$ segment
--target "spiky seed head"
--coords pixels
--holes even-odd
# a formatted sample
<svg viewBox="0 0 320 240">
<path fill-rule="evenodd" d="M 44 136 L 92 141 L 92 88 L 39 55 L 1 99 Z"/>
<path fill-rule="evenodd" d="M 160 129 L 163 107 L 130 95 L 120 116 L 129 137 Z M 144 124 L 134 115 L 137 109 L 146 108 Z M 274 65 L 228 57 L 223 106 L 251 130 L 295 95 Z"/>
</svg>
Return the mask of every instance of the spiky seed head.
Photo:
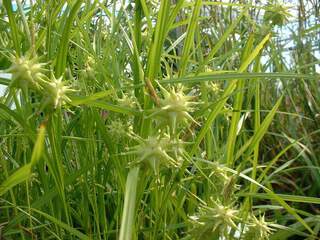
<svg viewBox="0 0 320 240">
<path fill-rule="evenodd" d="M 117 142 L 118 142 L 126 136 L 128 136 L 132 131 L 132 124 L 131 126 L 129 122 L 125 123 L 119 119 L 116 119 L 111 121 L 107 128 L 108 128 L 110 134 L 113 140 L 114 140 Z"/>
<path fill-rule="evenodd" d="M 191 221 L 197 226 L 200 227 L 199 231 L 204 231 L 202 230 L 213 232 L 217 230 L 224 232 L 227 228 L 231 228 L 237 230 L 237 226 L 235 222 L 239 220 L 238 214 L 238 210 L 236 210 L 230 206 L 226 206 L 222 204 L 218 201 L 212 201 L 212 205 L 211 207 L 204 205 L 200 206 L 198 214 L 190 217 Z"/>
<path fill-rule="evenodd" d="M 46 70 L 42 67 L 46 64 L 42 63 L 39 63 L 37 57 L 31 57 L 27 56 L 17 57 L 12 57 L 12 62 L 13 62 L 11 66 L 7 71 L 12 74 L 12 81 L 11 86 L 19 88 L 24 89 L 30 88 L 34 90 L 40 90 L 41 88 L 41 83 L 44 81 L 45 77 L 44 73 L 42 73 Z"/>
<path fill-rule="evenodd" d="M 210 82 L 210 88 L 212 92 L 216 94 L 217 93 L 220 91 L 221 91 L 220 85 L 216 83 Z"/>
<path fill-rule="evenodd" d="M 282 26 L 286 23 L 288 22 L 289 17 L 291 17 L 290 10 L 289 12 L 290 7 L 286 6 L 285 6 L 277 1 L 274 2 L 269 4 L 267 10 L 265 11 L 264 18 L 264 22 L 268 24 L 276 25 L 281 27 Z"/>
<path fill-rule="evenodd" d="M 150 116 L 160 116 L 163 120 L 167 122 L 170 127 L 174 128 L 180 123 L 185 123 L 188 121 L 197 122 L 193 118 L 189 113 L 195 109 L 193 107 L 199 103 L 193 101 L 191 100 L 195 97 L 191 96 L 185 95 L 182 88 L 178 89 L 174 88 L 167 90 L 159 84 L 159 86 L 163 96 L 163 98 L 159 100 L 159 104 L 160 104 L 159 108 L 154 111 Z"/>
<path fill-rule="evenodd" d="M 258 218 L 256 218 L 253 214 L 250 218 L 250 221 L 248 225 L 247 223 L 247 229 L 244 235 L 244 239 L 247 240 L 255 239 L 258 240 L 265 240 L 269 239 L 269 237 L 273 230 L 270 226 L 270 223 L 265 221 L 265 219 L 264 215 L 263 215 Z"/>
<path fill-rule="evenodd" d="M 53 104 L 54 108 L 60 107 L 67 103 L 71 102 L 71 100 L 68 96 L 68 92 L 69 93 L 77 91 L 71 88 L 71 87 L 66 85 L 66 82 L 62 81 L 63 80 L 63 76 L 57 79 L 56 78 L 53 74 L 49 82 L 48 80 L 46 83 L 45 89 L 48 90 L 48 96 L 50 100 Z"/>
<path fill-rule="evenodd" d="M 137 156 L 137 160 L 133 163 L 145 163 L 150 167 L 151 167 L 156 175 L 158 175 L 160 170 L 161 165 L 168 166 L 172 166 L 177 167 L 178 165 L 175 159 L 174 159 L 169 155 L 170 147 L 170 139 L 167 137 L 152 136 L 142 140 L 141 141 L 139 145 L 135 147 L 134 154 L 135 152 Z"/>
</svg>

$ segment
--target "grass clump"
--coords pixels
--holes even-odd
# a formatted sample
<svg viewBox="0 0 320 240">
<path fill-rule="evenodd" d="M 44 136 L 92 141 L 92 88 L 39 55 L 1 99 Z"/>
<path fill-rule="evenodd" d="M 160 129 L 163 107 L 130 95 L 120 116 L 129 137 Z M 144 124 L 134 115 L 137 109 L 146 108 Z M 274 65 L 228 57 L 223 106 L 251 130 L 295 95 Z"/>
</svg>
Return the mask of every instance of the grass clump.
<svg viewBox="0 0 320 240">
<path fill-rule="evenodd" d="M 318 156 L 319 128 L 319 50 L 315 46 L 319 38 L 319 25 L 309 19 L 317 19 L 319 4 L 308 0 L 299 1 L 291 7 L 277 1 L 186 1 L 182 0 L 172 1 L 15 1 L 4 0 L 0 5 L 0 122 L 0 239 L 92 239 L 96 240 L 119 239 L 221 239 L 228 240 L 319 239 L 319 198 L 320 181 Z"/>
</svg>

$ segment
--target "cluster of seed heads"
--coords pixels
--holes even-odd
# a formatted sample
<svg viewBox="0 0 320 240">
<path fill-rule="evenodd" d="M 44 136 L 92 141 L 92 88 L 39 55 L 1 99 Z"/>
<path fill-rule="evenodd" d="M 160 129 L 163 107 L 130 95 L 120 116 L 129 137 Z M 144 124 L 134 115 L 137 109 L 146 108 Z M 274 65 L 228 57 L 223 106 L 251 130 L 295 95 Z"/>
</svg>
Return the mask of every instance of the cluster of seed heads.
<svg viewBox="0 0 320 240">
<path fill-rule="evenodd" d="M 179 139 L 179 135 L 177 132 L 177 127 L 182 126 L 189 122 L 196 122 L 189 113 L 194 110 L 193 108 L 197 103 L 192 101 L 193 97 L 184 94 L 182 89 L 171 88 L 168 90 L 159 85 L 163 97 L 159 101 L 159 105 L 147 118 L 155 117 L 162 126 L 156 129 L 155 134 L 144 139 L 138 139 L 138 144 L 131 153 L 136 154 L 137 159 L 133 163 L 137 164 L 137 163 L 149 166 L 157 176 L 159 174 L 161 167 L 174 168 L 180 167 L 183 162 L 184 142 Z M 170 130 L 169 133 L 163 133 L 163 125 L 168 126 Z M 129 98 L 126 97 L 120 101 L 124 102 Z"/>
<path fill-rule="evenodd" d="M 45 101 L 50 103 L 54 108 L 60 107 L 65 104 L 71 101 L 68 95 L 71 92 L 76 91 L 67 86 L 66 83 L 61 76 L 57 80 L 53 73 L 49 79 L 45 73 L 47 70 L 43 67 L 47 64 L 43 63 L 39 63 L 37 57 L 31 57 L 28 55 L 25 56 L 12 58 L 12 65 L 7 71 L 12 74 L 12 78 L 11 87 L 14 88 L 21 89 L 25 91 L 29 89 L 36 91 L 44 97 Z"/>
<path fill-rule="evenodd" d="M 189 218 L 191 222 L 193 227 L 191 234 L 196 236 L 196 239 L 212 239 L 211 237 L 215 235 L 224 236 L 229 236 L 231 231 L 241 233 L 240 239 L 245 240 L 267 240 L 271 234 L 273 230 L 270 226 L 270 223 L 265 221 L 264 214 L 258 218 L 251 214 L 247 221 L 245 221 L 240 217 L 239 210 L 235 209 L 232 205 L 225 205 L 218 201 L 212 201 L 210 202 L 210 206 L 204 205 L 200 206 L 197 214 Z M 239 229 L 240 226 L 244 226 L 243 230 Z"/>
<path fill-rule="evenodd" d="M 239 187 L 236 183 L 236 176 L 230 176 L 224 167 L 218 163 L 210 164 L 210 172 L 209 177 L 215 184 L 213 193 L 208 203 L 200 205 L 195 215 L 190 217 L 190 221 L 192 225 L 190 233 L 196 239 L 212 239 L 212 236 L 223 236 L 228 240 L 232 231 L 232 234 L 237 233 L 241 237 L 235 237 L 236 239 L 247 240 L 267 240 L 272 232 L 272 228 L 270 227 L 270 223 L 266 222 L 264 216 L 256 217 L 252 214 L 247 218 L 243 219 L 240 211 L 233 205 L 236 199 L 235 194 Z"/>
<path fill-rule="evenodd" d="M 68 86 L 62 77 L 56 78 L 52 73 L 49 79 L 46 75 L 45 63 L 39 63 L 37 57 L 26 56 L 14 58 L 12 66 L 8 70 L 12 75 L 12 82 L 11 87 L 18 88 L 23 90 L 30 89 L 42 93 L 47 100 L 54 108 L 58 108 L 72 101 L 67 95 L 75 90 Z M 139 144 L 135 146 L 132 152 L 136 154 L 137 158 L 133 163 L 148 165 L 153 171 L 158 176 L 161 168 L 180 167 L 183 161 L 183 143 L 176 135 L 174 136 L 160 134 L 137 140 Z M 177 127 L 185 125 L 189 122 L 197 123 L 190 114 L 194 109 L 194 106 L 199 103 L 192 101 L 193 96 L 184 95 L 183 89 L 170 88 L 169 91 L 160 85 L 160 89 L 163 96 L 159 101 L 159 105 L 149 117 L 155 116 L 171 128 L 170 134 L 176 134 Z M 210 206 L 204 205 L 200 206 L 197 214 L 190 217 L 198 234 L 200 230 L 202 235 L 209 234 L 216 232 L 224 234 L 231 229 L 238 230 L 237 223 L 241 220 L 238 216 L 238 211 L 230 205 L 225 206 L 218 200 L 212 200 Z M 252 216 L 244 234 L 244 240 L 251 239 L 264 240 L 268 238 L 272 231 L 268 223 L 264 221 L 264 216 L 259 218 Z M 213 175 L 219 178 L 225 186 L 229 178 L 223 168 L 217 165 L 213 169 L 211 176 Z M 118 121 L 113 121 L 108 129 L 112 130 L 115 136 L 120 134 L 127 135 L 123 124 Z M 134 101 L 125 94 L 124 98 L 120 99 L 119 103 L 124 106 L 131 107 Z"/>
</svg>

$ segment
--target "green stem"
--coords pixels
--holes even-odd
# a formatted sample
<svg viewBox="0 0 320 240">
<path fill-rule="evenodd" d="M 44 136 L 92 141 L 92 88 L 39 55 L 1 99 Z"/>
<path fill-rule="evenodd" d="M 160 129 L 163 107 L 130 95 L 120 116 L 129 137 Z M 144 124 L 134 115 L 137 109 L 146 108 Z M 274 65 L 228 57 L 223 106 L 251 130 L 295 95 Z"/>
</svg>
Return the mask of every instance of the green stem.
<svg viewBox="0 0 320 240">
<path fill-rule="evenodd" d="M 139 167 L 135 167 L 129 171 L 127 178 L 125 192 L 124 204 L 121 223 L 120 235 L 119 240 L 131 240 L 133 235 L 134 222 L 135 214 L 136 196 L 138 180 L 139 178 Z"/>
</svg>

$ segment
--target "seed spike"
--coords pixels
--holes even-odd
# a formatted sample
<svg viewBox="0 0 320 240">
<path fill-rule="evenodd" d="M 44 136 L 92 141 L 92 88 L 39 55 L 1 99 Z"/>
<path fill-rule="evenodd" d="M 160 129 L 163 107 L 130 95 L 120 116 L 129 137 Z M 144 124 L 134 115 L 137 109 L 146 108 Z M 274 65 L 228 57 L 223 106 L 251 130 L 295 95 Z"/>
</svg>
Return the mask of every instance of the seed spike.
<svg viewBox="0 0 320 240">
<path fill-rule="evenodd" d="M 46 77 L 43 72 L 46 70 L 42 67 L 47 63 L 38 63 L 38 56 L 32 57 L 29 53 L 27 55 L 20 57 L 11 56 L 12 66 L 6 71 L 12 74 L 12 81 L 10 86 L 18 88 L 25 90 L 29 88 L 35 90 L 42 90 L 42 84 L 45 80 Z"/>
<path fill-rule="evenodd" d="M 49 94 L 49 98 L 53 104 L 55 109 L 56 108 L 60 107 L 68 103 L 72 102 L 71 101 L 67 94 L 72 92 L 76 92 L 76 90 L 75 89 L 71 89 L 71 87 L 66 85 L 66 84 L 63 80 L 62 76 L 57 79 L 55 77 L 53 73 L 51 74 L 51 78 L 50 80 L 45 82 L 45 88 L 48 90 Z"/>
<path fill-rule="evenodd" d="M 193 111 L 193 106 L 198 104 L 200 104 L 194 101 L 190 101 L 195 97 L 186 95 L 183 92 L 183 87 L 177 88 L 173 87 L 168 90 L 166 89 L 158 83 L 157 83 L 164 97 L 159 101 L 160 107 L 154 110 L 154 112 L 148 117 L 158 116 L 162 118 L 171 128 L 173 133 L 175 133 L 177 128 L 181 123 L 186 125 L 188 121 L 194 122 L 199 125 L 192 117 L 189 113 Z"/>
</svg>

